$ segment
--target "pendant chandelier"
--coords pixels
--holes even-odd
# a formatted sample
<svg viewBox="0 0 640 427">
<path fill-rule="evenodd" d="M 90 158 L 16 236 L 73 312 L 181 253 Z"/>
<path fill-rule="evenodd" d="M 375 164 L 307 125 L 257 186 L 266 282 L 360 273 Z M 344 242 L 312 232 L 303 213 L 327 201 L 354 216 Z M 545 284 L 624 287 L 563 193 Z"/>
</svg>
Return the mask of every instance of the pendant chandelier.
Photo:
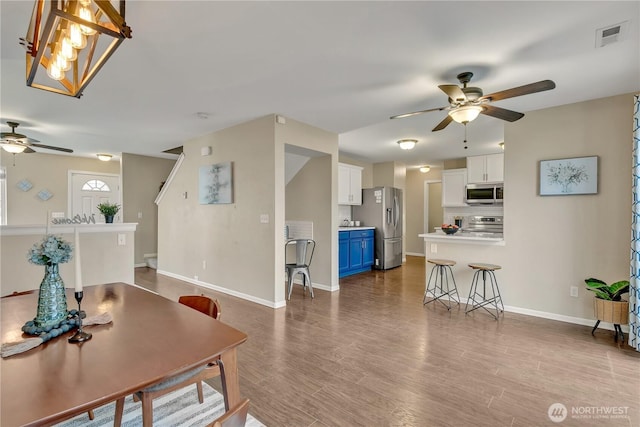
<svg viewBox="0 0 640 427">
<path fill-rule="evenodd" d="M 131 38 L 131 28 L 125 24 L 125 0 L 119 0 L 119 13 L 114 7 L 111 0 L 36 0 L 27 34 L 20 42 L 27 48 L 26 61 L 26 82 L 28 86 L 78 98 L 82 96 L 83 91 L 125 38 Z"/>
</svg>

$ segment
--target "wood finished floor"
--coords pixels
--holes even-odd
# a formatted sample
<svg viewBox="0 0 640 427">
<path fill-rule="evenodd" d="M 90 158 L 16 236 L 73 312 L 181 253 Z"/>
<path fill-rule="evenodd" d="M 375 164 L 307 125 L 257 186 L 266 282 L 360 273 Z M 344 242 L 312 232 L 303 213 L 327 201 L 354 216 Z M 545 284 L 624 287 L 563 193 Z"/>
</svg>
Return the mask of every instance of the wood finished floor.
<svg viewBox="0 0 640 427">
<path fill-rule="evenodd" d="M 439 303 L 422 306 L 425 276 L 424 257 L 409 257 L 402 267 L 384 272 L 369 272 L 341 279 L 339 293 L 316 290 L 314 300 L 297 285 L 286 308 L 275 310 L 161 275 L 148 268 L 136 268 L 136 283 L 175 301 L 182 294 L 201 293 L 218 298 L 222 307 L 222 320 L 248 334 L 248 341 L 239 348 L 240 393 L 251 400 L 250 413 L 268 426 L 537 426 L 552 425 L 575 426 L 640 426 L 640 354 L 624 344 L 615 344 L 612 331 L 598 330 L 593 338 L 589 327 L 509 313 L 498 321 L 480 310 L 465 316 L 463 306 L 449 312 Z M 560 424 L 552 423 L 546 412 L 552 403 L 563 403 L 569 410 L 582 410 L 583 418 L 568 418 Z M 584 416 L 593 407 L 628 407 L 622 417 Z M 220 391 L 219 379 L 211 384 Z"/>
</svg>

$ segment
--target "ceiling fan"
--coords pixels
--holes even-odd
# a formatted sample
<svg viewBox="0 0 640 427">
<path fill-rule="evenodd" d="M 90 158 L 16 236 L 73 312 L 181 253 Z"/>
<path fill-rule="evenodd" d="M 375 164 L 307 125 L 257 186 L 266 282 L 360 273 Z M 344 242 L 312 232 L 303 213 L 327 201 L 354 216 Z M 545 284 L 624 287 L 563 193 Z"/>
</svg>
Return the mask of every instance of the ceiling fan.
<svg viewBox="0 0 640 427">
<path fill-rule="evenodd" d="M 30 153 L 37 152 L 30 147 L 34 147 L 60 151 L 68 153 L 73 153 L 73 150 L 65 148 L 41 144 L 36 140 L 19 133 L 16 133 L 16 129 L 20 124 L 16 122 L 8 121 L 7 124 L 11 128 L 11 132 L 0 132 L 0 146 L 6 151 L 13 154 L 23 153 Z"/>
<path fill-rule="evenodd" d="M 474 120 L 479 114 L 483 114 L 511 122 L 518 120 L 525 114 L 491 105 L 489 104 L 495 101 L 555 89 L 555 83 L 549 79 L 485 95 L 481 88 L 467 86 L 473 76 L 473 72 L 464 72 L 456 75 L 463 87 L 455 85 L 438 85 L 440 89 L 449 96 L 449 105 L 442 107 L 407 113 L 390 117 L 392 119 L 404 118 L 428 112 L 446 110 L 449 114 L 431 131 L 438 131 L 443 129 L 452 121 L 465 124 Z"/>
</svg>

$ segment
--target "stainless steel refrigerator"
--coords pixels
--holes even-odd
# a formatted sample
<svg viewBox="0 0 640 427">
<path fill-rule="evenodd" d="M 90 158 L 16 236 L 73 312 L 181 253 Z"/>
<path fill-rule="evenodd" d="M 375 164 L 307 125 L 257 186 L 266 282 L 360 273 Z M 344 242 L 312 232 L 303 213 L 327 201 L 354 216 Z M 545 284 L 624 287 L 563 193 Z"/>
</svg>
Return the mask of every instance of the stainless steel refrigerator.
<svg viewBox="0 0 640 427">
<path fill-rule="evenodd" d="M 402 190 L 390 187 L 378 187 L 369 189 L 362 189 L 362 205 L 352 207 L 352 219 L 360 221 L 364 226 L 375 226 L 375 250 L 374 269 L 385 270 L 400 266 L 402 262 L 402 231 L 403 227 L 402 220 Z"/>
</svg>

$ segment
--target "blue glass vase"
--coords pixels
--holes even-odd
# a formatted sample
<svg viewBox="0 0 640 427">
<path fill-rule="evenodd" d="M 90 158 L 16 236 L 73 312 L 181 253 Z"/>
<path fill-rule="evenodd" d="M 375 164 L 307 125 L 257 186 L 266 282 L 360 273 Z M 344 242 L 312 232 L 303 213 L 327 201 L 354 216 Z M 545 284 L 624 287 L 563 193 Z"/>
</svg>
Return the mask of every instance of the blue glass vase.
<svg viewBox="0 0 640 427">
<path fill-rule="evenodd" d="M 45 275 L 40 285 L 38 303 L 37 314 L 34 320 L 35 325 L 39 327 L 45 328 L 49 326 L 54 326 L 58 324 L 67 317 L 67 305 L 65 287 L 62 279 L 59 274 L 58 264 L 49 264 L 45 266 Z"/>
</svg>

